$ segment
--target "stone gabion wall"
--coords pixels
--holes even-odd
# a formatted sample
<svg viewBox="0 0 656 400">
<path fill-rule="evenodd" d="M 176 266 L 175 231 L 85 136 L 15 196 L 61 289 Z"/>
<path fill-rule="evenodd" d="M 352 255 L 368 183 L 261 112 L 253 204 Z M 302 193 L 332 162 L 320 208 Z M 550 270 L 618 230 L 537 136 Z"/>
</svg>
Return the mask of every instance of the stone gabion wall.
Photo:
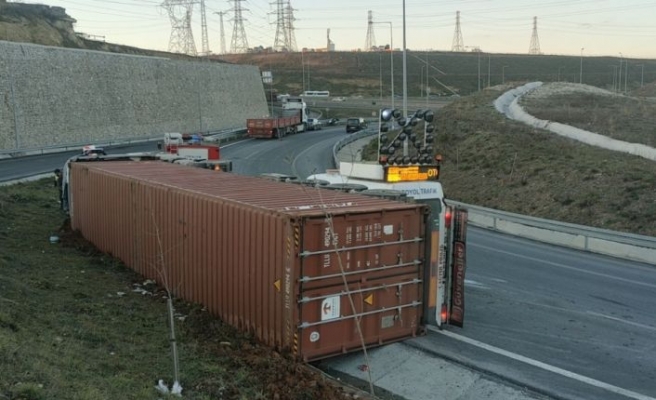
<svg viewBox="0 0 656 400">
<path fill-rule="evenodd" d="M 136 56 L 24 44 L 0 41 L 0 152 L 17 151 L 71 145 L 98 143 L 144 137 L 154 137 L 165 132 L 191 132 L 219 130 L 245 126 L 246 119 L 269 114 L 260 73 L 257 67 L 206 62 L 177 61 L 164 58 Z"/>
</svg>

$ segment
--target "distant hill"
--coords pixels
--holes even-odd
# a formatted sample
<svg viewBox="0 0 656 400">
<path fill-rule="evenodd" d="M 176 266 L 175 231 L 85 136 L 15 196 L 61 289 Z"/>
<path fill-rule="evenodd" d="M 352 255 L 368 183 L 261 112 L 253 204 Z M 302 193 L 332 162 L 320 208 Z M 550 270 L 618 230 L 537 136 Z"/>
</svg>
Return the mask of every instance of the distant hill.
<svg viewBox="0 0 656 400">
<path fill-rule="evenodd" d="M 83 34 L 75 31 L 73 25 L 77 21 L 67 13 L 63 7 L 53 7 L 40 4 L 8 3 L 4 0 L 0 0 L 0 40 L 70 48 L 96 50 L 117 53 L 133 54 L 151 56 L 158 56 L 181 59 L 196 59 L 185 55 L 158 51 L 108 43 L 101 38 Z"/>
<path fill-rule="evenodd" d="M 465 95 L 477 92 L 479 88 L 478 79 L 480 75 L 480 88 L 511 82 L 541 81 L 546 82 L 562 81 L 578 83 L 581 75 L 581 58 L 573 56 L 494 54 L 471 52 L 420 52 L 408 50 L 406 54 L 408 97 L 426 95 L 426 59 L 429 65 L 428 84 L 429 94 L 443 96 L 455 94 Z M 303 90 L 329 90 L 333 96 L 346 96 L 361 95 L 371 97 L 378 97 L 382 88 L 383 96 L 390 95 L 390 52 L 297 52 L 293 53 L 255 53 L 214 56 L 219 59 L 234 63 L 258 65 L 262 70 L 271 70 L 274 78 L 274 88 L 280 93 L 298 94 Z M 583 83 L 613 90 L 613 74 L 619 66 L 619 58 L 609 57 L 583 57 Z M 627 90 L 640 89 L 641 81 L 647 84 L 656 80 L 656 60 L 630 59 L 629 64 Z M 402 52 L 395 52 L 393 57 L 394 71 L 394 94 L 401 94 L 403 84 L 402 73 L 403 57 Z M 640 94 L 653 96 L 654 90 Z M 623 71 L 622 88 L 626 76 Z"/>
</svg>

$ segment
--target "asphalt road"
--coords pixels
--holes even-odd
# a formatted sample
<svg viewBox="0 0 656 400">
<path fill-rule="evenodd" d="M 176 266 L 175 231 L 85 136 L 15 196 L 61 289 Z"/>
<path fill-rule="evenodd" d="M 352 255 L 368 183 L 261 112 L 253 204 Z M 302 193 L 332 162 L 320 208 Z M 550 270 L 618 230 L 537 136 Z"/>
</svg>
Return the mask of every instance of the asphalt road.
<svg viewBox="0 0 656 400">
<path fill-rule="evenodd" d="M 464 329 L 448 328 L 454 335 L 433 334 L 417 340 L 415 344 L 444 356 L 540 390 L 555 397 L 570 399 L 647 399 L 656 397 L 656 308 L 656 268 L 645 265 L 547 245 L 470 227 L 468 231 L 466 302 L 466 324 Z"/>
<path fill-rule="evenodd" d="M 570 399 L 656 399 L 656 268 L 644 265 L 533 242 L 470 227 L 468 235 L 465 329 L 451 328 L 409 341 L 411 345 L 538 390 L 557 398 Z M 224 146 L 221 158 L 233 160 L 234 172 L 253 175 L 270 171 L 303 177 L 332 167 L 332 146 L 345 135 L 342 127 L 328 127 L 322 130 L 287 137 L 281 140 L 245 140 Z M 69 154 L 50 154 L 0 162 L 0 181 L 51 171 L 63 164 Z M 124 146 L 120 152 L 153 150 L 155 143 Z M 120 149 L 109 149 L 113 153 Z"/>
</svg>

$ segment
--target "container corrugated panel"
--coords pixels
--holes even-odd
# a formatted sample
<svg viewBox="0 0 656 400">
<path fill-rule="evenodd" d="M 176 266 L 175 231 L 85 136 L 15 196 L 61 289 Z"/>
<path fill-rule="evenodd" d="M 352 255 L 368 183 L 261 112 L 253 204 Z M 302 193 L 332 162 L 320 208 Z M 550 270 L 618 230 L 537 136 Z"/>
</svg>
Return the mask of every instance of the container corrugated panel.
<svg viewBox="0 0 656 400">
<path fill-rule="evenodd" d="M 134 270 L 167 286 L 179 297 L 204 304 L 210 312 L 239 329 L 253 333 L 266 344 L 291 350 L 300 359 L 312 360 L 359 349 L 364 341 L 369 347 L 419 334 L 422 314 L 424 241 L 426 210 L 422 205 L 396 202 L 365 196 L 158 162 L 115 162 L 72 163 L 71 180 L 71 225 L 103 251 L 113 254 Z"/>
</svg>

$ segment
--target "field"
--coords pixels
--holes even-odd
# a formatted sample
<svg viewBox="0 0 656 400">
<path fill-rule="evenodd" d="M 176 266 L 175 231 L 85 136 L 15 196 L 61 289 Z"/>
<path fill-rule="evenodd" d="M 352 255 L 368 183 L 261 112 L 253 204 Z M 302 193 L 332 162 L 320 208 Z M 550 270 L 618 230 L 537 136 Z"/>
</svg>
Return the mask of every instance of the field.
<svg viewBox="0 0 656 400">
<path fill-rule="evenodd" d="M 0 188 L 0 399 L 42 400 L 51 399 L 163 399 L 154 387 L 161 378 L 171 387 L 173 379 L 173 366 L 167 321 L 166 292 L 132 272 L 110 256 L 100 253 L 68 228 L 65 214 L 59 210 L 56 191 L 49 180 Z M 184 399 L 349 399 L 355 391 L 345 388 L 312 369 L 257 343 L 246 335 L 241 334 L 212 317 L 199 306 L 175 300 L 177 345 L 180 356 L 180 379 Z M 54 234 L 60 238 L 59 243 L 51 244 L 49 239 Z"/>
<path fill-rule="evenodd" d="M 479 94 L 460 99 L 448 105 L 437 113 L 435 125 L 437 133 L 435 148 L 444 158 L 441 180 L 447 197 L 464 202 L 532 216 L 645 235 L 656 236 L 656 165 L 651 161 L 638 157 L 596 148 L 506 119 L 494 109 L 492 102 L 510 86 L 499 86 L 484 90 Z M 654 138 L 653 124 L 635 122 L 650 113 L 641 108 L 631 106 L 642 100 L 626 99 L 626 103 L 605 102 L 602 98 L 585 96 L 585 103 L 572 107 L 572 113 L 561 113 L 563 101 L 576 103 L 578 97 L 574 95 L 574 100 L 559 98 L 541 101 L 539 115 L 562 123 L 583 124 L 590 129 L 603 128 L 606 124 L 600 120 L 621 106 L 622 112 L 614 118 L 616 126 L 627 126 L 632 128 L 612 131 L 616 137 L 637 138 L 647 143 Z M 365 157 L 372 160 L 376 158 L 376 148 L 373 142 L 366 150 Z"/>
<path fill-rule="evenodd" d="M 468 95 L 502 83 L 535 81 L 552 82 L 579 82 L 581 61 L 579 56 L 536 55 L 518 54 L 496 54 L 471 52 L 419 51 L 408 50 L 406 54 L 407 66 L 407 90 L 409 98 L 424 96 L 428 93 L 438 98 L 455 94 Z M 403 79 L 403 56 L 401 50 L 393 53 L 394 67 L 392 72 L 389 52 L 319 52 L 307 51 L 291 53 L 256 53 L 213 56 L 214 58 L 233 63 L 256 65 L 263 71 L 271 71 L 273 76 L 272 88 L 280 93 L 298 94 L 304 90 L 329 90 L 332 96 L 390 97 L 391 91 L 391 71 L 394 77 L 394 94 L 402 95 Z M 619 65 L 619 57 L 583 57 L 583 84 L 609 89 L 613 87 L 612 65 Z M 656 60 L 628 60 L 627 91 L 638 91 L 642 83 L 647 84 L 656 80 Z M 426 63 L 429 67 L 428 80 L 426 85 Z"/>
</svg>

